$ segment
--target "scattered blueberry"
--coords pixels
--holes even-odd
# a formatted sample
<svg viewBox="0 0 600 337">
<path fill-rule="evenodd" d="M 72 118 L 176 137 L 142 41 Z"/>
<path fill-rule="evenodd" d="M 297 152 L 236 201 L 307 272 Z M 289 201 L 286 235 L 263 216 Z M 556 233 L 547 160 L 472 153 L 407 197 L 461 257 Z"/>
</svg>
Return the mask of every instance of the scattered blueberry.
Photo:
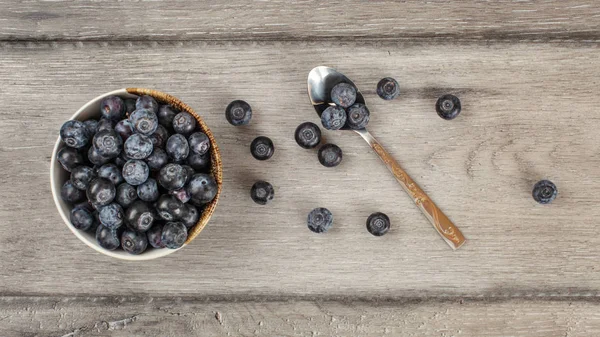
<svg viewBox="0 0 600 337">
<path fill-rule="evenodd" d="M 436 105 L 436 111 L 440 117 L 447 120 L 451 120 L 458 116 L 461 111 L 461 103 L 458 97 L 448 94 L 442 96 L 437 100 Z"/>
<path fill-rule="evenodd" d="M 541 180 L 535 184 L 532 193 L 534 200 L 541 204 L 547 204 L 551 202 L 556 198 L 558 191 L 556 185 L 552 182 L 548 180 Z"/>
<path fill-rule="evenodd" d="M 189 136 L 188 141 L 191 152 L 196 154 L 201 155 L 207 154 L 210 148 L 210 141 L 208 137 L 205 133 L 201 132 L 195 132 Z"/>
<path fill-rule="evenodd" d="M 115 164 L 107 163 L 109 164 L 105 164 L 98 168 L 96 173 L 98 177 L 105 178 L 109 180 L 116 186 L 124 181 L 121 171 Z"/>
<path fill-rule="evenodd" d="M 124 220 L 124 213 L 122 207 L 117 203 L 112 203 L 107 205 L 100 208 L 98 214 L 98 218 L 101 224 L 110 229 L 117 229 L 123 224 Z"/>
<path fill-rule="evenodd" d="M 348 83 L 341 82 L 334 86 L 331 91 L 331 98 L 332 102 L 339 106 L 343 108 L 347 108 L 351 106 L 355 103 L 357 95 L 356 88 L 352 85 Z"/>
<path fill-rule="evenodd" d="M 103 117 L 114 120 L 122 120 L 125 110 L 125 103 L 120 97 L 116 96 L 108 96 L 101 100 L 100 107 L 101 112 Z"/>
<path fill-rule="evenodd" d="M 328 231 L 332 227 L 333 221 L 333 215 L 328 209 L 324 208 L 316 208 L 310 212 L 308 216 L 307 222 L 308 228 L 312 231 L 316 233 L 324 233 Z"/>
<path fill-rule="evenodd" d="M 324 110 L 321 116 L 321 120 L 323 127 L 329 130 L 338 130 L 342 128 L 345 124 L 347 119 L 346 112 L 343 108 L 336 106 L 330 106 Z"/>
<path fill-rule="evenodd" d="M 168 105 L 161 105 L 158 110 L 157 115 L 159 122 L 161 125 L 167 128 L 171 128 L 173 124 L 173 120 L 177 113 L 172 106 Z"/>
<path fill-rule="evenodd" d="M 154 248 L 160 249 L 165 247 L 161 240 L 162 232 L 164 225 L 159 223 L 155 224 L 146 232 L 148 241 L 150 245 Z"/>
<path fill-rule="evenodd" d="M 140 233 L 135 231 L 129 230 L 125 230 L 121 237 L 121 245 L 123 250 L 131 254 L 136 255 L 143 253 L 146 250 L 148 243 L 147 237 L 145 233 Z"/>
<path fill-rule="evenodd" d="M 334 167 L 340 164 L 342 160 L 342 150 L 337 145 L 333 144 L 325 144 L 319 149 L 318 153 L 318 157 L 319 161 L 323 166 L 328 167 Z"/>
<path fill-rule="evenodd" d="M 85 163 L 83 156 L 75 149 L 68 147 L 62 147 L 57 153 L 57 160 L 66 171 L 71 172 L 76 167 Z"/>
<path fill-rule="evenodd" d="M 387 77 L 382 79 L 378 82 L 376 91 L 379 97 L 385 100 L 390 100 L 394 99 L 399 95 L 400 91 L 398 82 L 393 78 Z"/>
<path fill-rule="evenodd" d="M 129 119 L 133 125 L 136 132 L 146 135 L 150 135 L 155 132 L 158 127 L 158 119 L 156 115 L 153 111 L 145 109 L 137 109 L 130 115 Z"/>
<path fill-rule="evenodd" d="M 181 188 L 181 189 L 170 191 L 168 192 L 180 201 L 184 203 L 187 203 L 190 199 L 191 197 L 185 188 Z"/>
<path fill-rule="evenodd" d="M 161 241 L 167 248 L 174 249 L 180 248 L 184 244 L 187 239 L 188 234 L 186 227 L 183 223 L 179 222 L 169 222 L 164 225 L 161 237 Z"/>
<path fill-rule="evenodd" d="M 188 228 L 190 228 L 194 226 L 198 223 L 200 216 L 200 214 L 197 208 L 192 205 L 186 204 L 185 205 L 185 210 L 182 215 L 180 219 L 181 222 Z"/>
<path fill-rule="evenodd" d="M 250 123 L 252 116 L 252 110 L 249 104 L 242 100 L 234 100 L 227 106 L 225 114 L 228 122 L 232 125 L 236 126 L 247 125 Z"/>
<path fill-rule="evenodd" d="M 108 250 L 115 250 L 120 246 L 120 242 L 118 233 L 118 229 L 110 229 L 101 225 L 97 227 L 96 234 L 96 239 L 99 245 L 104 248 Z"/>
<path fill-rule="evenodd" d="M 105 118 L 101 118 L 97 125 L 97 132 L 108 130 L 114 130 L 114 126 L 115 127 L 117 122 L 113 120 Z"/>
<path fill-rule="evenodd" d="M 91 181 L 95 176 L 94 170 L 90 167 L 81 165 L 76 167 L 71 170 L 70 180 L 75 187 L 81 190 L 86 190 L 88 186 Z"/>
<path fill-rule="evenodd" d="M 209 167 L 210 161 L 210 156 L 207 154 L 201 155 L 193 153 L 190 153 L 187 159 L 187 164 L 195 170 L 198 171 L 204 171 Z"/>
<path fill-rule="evenodd" d="M 124 100 L 125 110 L 126 113 L 129 114 L 136 110 L 136 99 L 133 99 L 129 98 Z"/>
<path fill-rule="evenodd" d="M 136 200 L 125 212 L 125 218 L 127 227 L 133 230 L 141 232 L 145 232 L 152 227 L 153 224 L 157 219 L 155 214 L 148 204 L 140 200 Z"/>
<path fill-rule="evenodd" d="M 389 217 L 385 214 L 380 212 L 377 212 L 370 215 L 367 220 L 366 223 L 367 230 L 374 236 L 381 236 L 387 233 L 390 227 L 390 221 Z"/>
<path fill-rule="evenodd" d="M 127 119 L 123 119 L 116 124 L 114 128 L 115 132 L 120 135 L 123 141 L 126 141 L 130 136 L 134 134 L 135 131 L 132 122 Z"/>
<path fill-rule="evenodd" d="M 110 158 L 114 158 L 118 156 L 122 150 L 123 142 L 120 136 L 113 130 L 103 130 L 95 134 L 93 138 L 93 145 L 95 149 L 101 156 Z"/>
<path fill-rule="evenodd" d="M 189 146 L 187 140 L 183 135 L 179 134 L 174 134 L 167 139 L 166 147 L 166 151 L 169 156 L 176 162 L 182 162 L 188 157 L 189 153 Z"/>
<path fill-rule="evenodd" d="M 157 183 L 155 179 L 149 178 L 147 181 L 137 186 L 137 194 L 140 199 L 147 202 L 152 202 L 157 200 L 159 196 L 159 192 Z"/>
<path fill-rule="evenodd" d="M 83 122 L 83 123 L 88 131 L 88 135 L 94 135 L 98 130 L 98 121 L 93 119 L 90 119 Z"/>
<path fill-rule="evenodd" d="M 117 187 L 116 191 L 116 195 L 115 199 L 122 207 L 127 208 L 135 201 L 137 200 L 137 188 L 127 183 L 122 183 Z"/>
<path fill-rule="evenodd" d="M 184 213 L 186 211 L 185 204 L 173 196 L 165 194 L 160 196 L 155 206 L 158 214 L 161 218 L 168 221 L 172 221 L 180 218 Z"/>
<path fill-rule="evenodd" d="M 151 170 L 159 170 L 165 165 L 168 163 L 168 156 L 166 152 L 162 149 L 160 148 L 154 148 L 153 152 L 151 154 L 146 160 L 147 164 Z"/>
<path fill-rule="evenodd" d="M 158 176 L 158 181 L 161 186 L 168 190 L 177 190 L 183 187 L 188 180 L 188 171 L 178 164 L 170 163 L 160 169 Z"/>
<path fill-rule="evenodd" d="M 63 185 L 61 189 L 61 198 L 66 202 L 71 203 L 75 203 L 80 201 L 84 199 L 85 197 L 85 192 L 76 188 L 73 183 L 69 180 L 67 180 Z"/>
<path fill-rule="evenodd" d="M 149 175 L 149 167 L 144 161 L 140 160 L 130 160 L 125 163 L 122 170 L 122 174 L 125 181 L 131 185 L 136 186 L 141 184 L 147 180 Z"/>
<path fill-rule="evenodd" d="M 295 139 L 299 146 L 306 149 L 310 149 L 314 148 L 320 144 L 321 140 L 321 132 L 319 127 L 315 124 L 311 122 L 304 122 L 297 127 L 295 131 Z"/>
<path fill-rule="evenodd" d="M 209 202 L 213 200 L 216 195 L 218 190 L 216 182 L 213 176 L 208 174 L 201 173 L 197 173 L 191 178 L 186 187 L 187 192 L 189 193 L 191 197 L 190 202 L 197 206 L 200 206 Z"/>
<path fill-rule="evenodd" d="M 155 99 L 151 96 L 147 95 L 143 95 L 143 96 L 138 97 L 136 101 L 136 110 L 141 110 L 141 109 L 153 111 L 152 112 L 157 114 L 159 106 Z"/>
<path fill-rule="evenodd" d="M 152 140 L 153 147 L 158 147 L 163 148 L 166 142 L 169 137 L 169 134 L 167 130 L 164 126 L 160 125 L 159 125 L 154 133 L 148 137 Z"/>
<path fill-rule="evenodd" d="M 110 157 L 106 157 L 101 155 L 95 148 L 95 147 L 91 146 L 88 150 L 88 159 L 92 164 L 97 165 L 102 165 L 109 162 L 111 159 Z"/>
<path fill-rule="evenodd" d="M 134 134 L 125 141 L 123 150 L 126 156 L 132 159 L 143 159 L 147 158 L 151 154 L 153 150 L 153 146 L 152 142 L 150 138 L 142 134 Z"/>
<path fill-rule="evenodd" d="M 273 143 L 270 138 L 263 136 L 259 136 L 254 139 L 251 144 L 250 149 L 252 155 L 255 159 L 260 160 L 266 160 L 272 157 L 274 153 L 274 147 Z"/>
<path fill-rule="evenodd" d="M 265 181 L 258 181 L 254 183 L 251 189 L 251 197 L 254 202 L 260 205 L 264 205 L 271 201 L 274 197 L 274 190 L 273 186 L 269 183 Z"/>
<path fill-rule="evenodd" d="M 92 228 L 96 220 L 88 206 L 75 206 L 70 213 L 70 221 L 73 226 L 78 229 L 86 231 Z"/>
<path fill-rule="evenodd" d="M 360 103 L 356 103 L 347 109 L 347 118 L 346 123 L 350 129 L 356 130 L 363 129 L 367 126 L 370 118 L 370 113 L 368 109 L 365 105 Z"/>
<path fill-rule="evenodd" d="M 187 112 L 180 112 L 174 117 L 173 122 L 173 128 L 175 132 L 186 136 L 192 133 L 196 129 L 197 122 L 194 116 Z"/>
<path fill-rule="evenodd" d="M 82 148 L 86 146 L 89 142 L 90 136 L 86 127 L 82 122 L 74 120 L 69 120 L 63 124 L 60 130 L 60 136 L 64 143 L 68 146 L 74 148 Z"/>
<path fill-rule="evenodd" d="M 110 180 L 103 178 L 96 178 L 91 181 L 86 192 L 88 200 L 94 205 L 101 206 L 107 205 L 111 203 L 114 199 L 116 195 L 116 190 L 114 184 Z"/>
</svg>

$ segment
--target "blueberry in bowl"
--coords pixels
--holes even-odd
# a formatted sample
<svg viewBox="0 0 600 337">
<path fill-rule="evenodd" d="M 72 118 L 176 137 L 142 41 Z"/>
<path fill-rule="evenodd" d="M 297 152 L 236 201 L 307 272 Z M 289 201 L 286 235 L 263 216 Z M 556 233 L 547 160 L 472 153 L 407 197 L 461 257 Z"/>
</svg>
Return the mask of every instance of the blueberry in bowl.
<svg viewBox="0 0 600 337">
<path fill-rule="evenodd" d="M 148 260 L 168 255 L 190 243 L 208 223 L 217 205 L 222 185 L 222 166 L 220 153 L 212 133 L 199 115 L 190 107 L 173 96 L 149 89 L 127 88 L 103 94 L 84 105 L 67 121 L 57 129 L 58 139 L 54 148 L 51 165 L 51 189 L 58 211 L 68 228 L 83 242 L 97 251 L 112 257 L 128 260 Z M 161 214 L 172 214 L 172 220 L 164 219 Z"/>
</svg>

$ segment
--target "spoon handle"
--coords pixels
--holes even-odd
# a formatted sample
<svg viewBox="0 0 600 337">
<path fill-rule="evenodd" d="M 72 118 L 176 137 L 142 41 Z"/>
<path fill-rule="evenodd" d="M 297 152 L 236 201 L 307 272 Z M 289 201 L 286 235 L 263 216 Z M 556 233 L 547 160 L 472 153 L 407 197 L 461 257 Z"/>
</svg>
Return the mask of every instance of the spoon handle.
<svg viewBox="0 0 600 337">
<path fill-rule="evenodd" d="M 371 134 L 365 129 L 360 130 L 356 130 L 369 144 L 377 154 L 407 193 L 411 196 L 418 207 L 429 220 L 433 226 L 451 248 L 455 250 L 462 246 L 466 240 L 462 233 L 451 221 L 435 204 L 426 194 L 410 177 L 391 156 Z"/>
</svg>

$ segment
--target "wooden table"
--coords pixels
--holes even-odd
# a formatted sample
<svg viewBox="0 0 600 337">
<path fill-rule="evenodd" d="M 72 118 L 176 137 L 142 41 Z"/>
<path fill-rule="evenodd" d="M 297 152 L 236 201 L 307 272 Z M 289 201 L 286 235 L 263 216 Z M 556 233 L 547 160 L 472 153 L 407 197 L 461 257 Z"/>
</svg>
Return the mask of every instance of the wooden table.
<svg viewBox="0 0 600 337">
<path fill-rule="evenodd" d="M 600 153 L 598 86 L 600 82 L 600 6 L 595 0 L 501 1 L 297 1 L 124 2 L 116 1 L 0 1 L 0 336 L 569 336 L 598 336 L 600 332 Z M 218 209 L 206 230 L 185 249 L 162 259 L 140 263 L 125 262 L 100 255 L 80 242 L 61 221 L 50 194 L 49 162 L 60 125 L 84 103 L 101 93 L 128 86 L 153 88 L 173 94 L 199 111 L 215 134 L 224 157 L 224 189 Z M 315 151 L 303 150 L 294 143 L 293 131 L 303 121 L 319 122 L 305 93 L 308 70 L 318 65 L 334 66 L 351 77 L 363 92 L 372 112 L 370 130 L 467 236 L 468 243 L 456 252 L 451 251 L 360 137 L 348 132 L 324 132 L 326 140 L 342 147 L 345 157 L 339 168 L 327 169 L 318 164 Z M 255 113 L 250 127 L 234 128 L 224 120 L 224 107 L 235 98 L 250 102 Z M 312 234 L 306 227 L 306 213 L 317 206 L 328 207 L 335 215 L 334 229 L 323 235 Z M 451 122 L 438 118 L 433 107 L 438 95 L 453 92 L 462 99 L 463 113 Z M 533 183 L 546 177 L 558 184 L 559 196 L 550 206 L 537 205 L 530 196 Z M 262 208 L 249 199 L 249 188 L 257 178 L 272 182 L 277 193 L 273 203 Z M 387 212 L 393 225 L 389 234 L 376 239 L 365 230 L 365 219 L 374 211 Z M 276 156 L 260 163 L 249 155 L 250 141 L 260 134 L 274 139 Z M 400 81 L 402 95 L 394 101 L 382 101 L 375 93 L 376 82 L 385 75 Z"/>
</svg>

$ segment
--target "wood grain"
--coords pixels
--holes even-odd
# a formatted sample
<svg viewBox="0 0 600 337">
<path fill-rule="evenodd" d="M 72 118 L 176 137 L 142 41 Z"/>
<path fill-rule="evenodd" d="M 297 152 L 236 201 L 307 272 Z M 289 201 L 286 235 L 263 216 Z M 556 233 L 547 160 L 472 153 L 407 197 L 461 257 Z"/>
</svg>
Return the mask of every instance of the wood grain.
<svg viewBox="0 0 600 337">
<path fill-rule="evenodd" d="M 358 39 L 446 39 L 505 40 L 563 40 L 596 41 L 600 40 L 600 5 L 595 0 L 556 0 L 516 1 L 512 0 L 486 1 L 478 0 L 444 1 L 359 1 L 323 1 L 315 0 L 293 1 L 241 1 L 221 0 L 202 2 L 192 0 L 176 1 L 127 1 L 107 0 L 88 2 L 59 0 L 55 1 L 28 1 L 0 0 L 0 39 L 5 40 L 170 40 L 301 40 L 328 39 L 340 42 Z"/>
<path fill-rule="evenodd" d="M 339 43 L 329 42 L 118 42 L 39 43 L 0 43 L 0 182 L 0 270 L 0 292 L 4 294 L 107 295 L 250 295 L 396 297 L 427 296 L 556 296 L 595 297 L 599 295 L 600 213 L 599 146 L 597 103 L 600 60 L 596 44 L 422 43 L 376 42 Z M 164 259 L 132 264 L 102 256 L 78 241 L 61 221 L 50 197 L 48 172 L 51 150 L 61 124 L 83 104 L 100 93 L 127 86 L 154 88 L 177 96 L 204 116 L 222 149 L 224 168 L 223 196 L 210 224 L 190 246 Z M 294 128 L 303 121 L 318 121 L 306 95 L 306 75 L 312 67 L 322 64 L 339 68 L 360 87 L 373 114 L 368 128 L 470 240 L 457 252 L 450 251 L 363 140 L 351 132 L 324 132 L 326 140 L 342 146 L 345 161 L 333 170 L 318 165 L 315 152 L 300 149 L 293 140 Z M 223 112 L 230 100 L 246 99 L 256 111 L 250 127 L 235 128 L 227 124 Z M 306 227 L 306 214 L 317 205 L 330 208 L 335 216 L 333 231 L 323 235 L 312 234 Z M 463 100 L 463 113 L 451 123 L 437 117 L 433 105 L 441 93 L 454 93 Z M 549 206 L 537 205 L 530 196 L 534 181 L 548 177 L 559 186 L 559 198 Z M 249 199 L 249 188 L 256 179 L 266 179 L 275 185 L 276 197 L 271 206 L 259 207 Z M 277 149 L 273 158 L 265 162 L 254 161 L 249 152 L 250 141 L 257 135 L 271 136 Z M 380 239 L 367 234 L 364 220 L 374 211 L 387 212 L 393 225 L 390 233 Z M 378 79 L 390 75 L 401 81 L 401 98 L 387 103 L 374 93 Z"/>
<path fill-rule="evenodd" d="M 18 298 L 2 297 L 0 301 L 0 335 L 14 337 L 37 336 L 68 337 L 103 336 L 123 337 L 140 336 L 311 336 L 435 336 L 444 337 L 465 336 L 496 337 L 519 336 L 546 337 L 553 336 L 584 337 L 600 335 L 600 305 L 596 302 L 579 302 L 575 305 L 568 301 L 529 301 L 525 300 L 485 301 L 468 299 L 448 301 L 365 302 L 357 301 L 254 301 L 246 302 L 212 301 L 174 298 L 131 297 L 113 298 L 108 297 L 76 298 Z"/>
</svg>

